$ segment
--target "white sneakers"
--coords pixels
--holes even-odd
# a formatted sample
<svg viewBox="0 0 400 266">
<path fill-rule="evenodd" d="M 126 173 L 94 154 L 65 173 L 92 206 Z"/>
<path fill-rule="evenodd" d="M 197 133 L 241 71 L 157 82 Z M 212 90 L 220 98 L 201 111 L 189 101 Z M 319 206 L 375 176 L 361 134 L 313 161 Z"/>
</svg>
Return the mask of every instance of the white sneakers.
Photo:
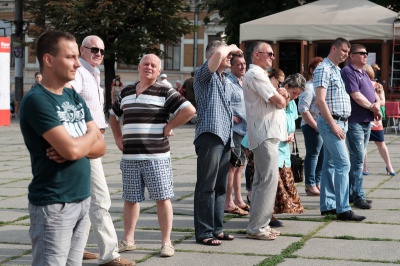
<svg viewBox="0 0 400 266">
<path fill-rule="evenodd" d="M 123 240 L 122 240 L 118 243 L 119 253 L 126 251 L 131 251 L 136 249 L 136 245 L 133 243 L 128 243 L 127 241 Z M 172 244 L 166 244 L 161 247 L 161 252 L 160 250 L 161 257 L 170 257 L 174 256 L 175 251 L 174 250 L 174 246 L 173 248 Z"/>
<path fill-rule="evenodd" d="M 166 244 L 161 247 L 161 257 L 172 257 L 174 254 L 175 253 L 174 248 L 171 244 Z"/>
<path fill-rule="evenodd" d="M 134 249 L 136 249 L 136 245 L 133 243 L 128 243 L 127 241 L 123 240 L 122 240 L 118 243 L 119 253 L 126 251 L 136 250 Z"/>
</svg>

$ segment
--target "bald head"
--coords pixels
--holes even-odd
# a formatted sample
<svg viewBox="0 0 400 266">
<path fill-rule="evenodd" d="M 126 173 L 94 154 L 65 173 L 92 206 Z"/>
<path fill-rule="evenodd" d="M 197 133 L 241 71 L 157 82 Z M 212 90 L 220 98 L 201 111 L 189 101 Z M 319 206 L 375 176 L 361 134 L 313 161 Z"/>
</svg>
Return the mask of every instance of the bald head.
<svg viewBox="0 0 400 266">
<path fill-rule="evenodd" d="M 90 36 L 85 37 L 80 48 L 81 58 L 82 58 L 91 65 L 91 66 L 96 67 L 101 64 L 102 61 L 104 56 L 104 43 L 100 37 L 94 35 L 90 35 Z"/>
<path fill-rule="evenodd" d="M 146 54 L 140 61 L 138 68 L 139 72 L 140 80 L 145 82 L 154 83 L 157 81 L 157 77 L 160 75 L 161 71 L 161 61 L 159 57 L 157 55 L 153 54 Z"/>
</svg>

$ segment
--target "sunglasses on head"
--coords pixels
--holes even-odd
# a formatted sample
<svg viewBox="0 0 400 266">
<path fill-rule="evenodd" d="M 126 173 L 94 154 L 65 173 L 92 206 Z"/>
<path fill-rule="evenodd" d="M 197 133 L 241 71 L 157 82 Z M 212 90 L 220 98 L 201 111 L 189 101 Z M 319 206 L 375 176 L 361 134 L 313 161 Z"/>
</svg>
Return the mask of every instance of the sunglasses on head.
<svg viewBox="0 0 400 266">
<path fill-rule="evenodd" d="M 368 56 L 368 52 L 355 52 L 352 54 L 357 54 L 365 56 L 365 55 Z"/>
<path fill-rule="evenodd" d="M 97 54 L 100 50 L 100 54 L 103 55 L 105 54 L 105 50 L 103 49 L 101 49 L 97 47 L 90 47 L 92 48 L 84 46 L 83 46 L 84 48 L 89 49 L 90 49 L 91 53 Z"/>
</svg>

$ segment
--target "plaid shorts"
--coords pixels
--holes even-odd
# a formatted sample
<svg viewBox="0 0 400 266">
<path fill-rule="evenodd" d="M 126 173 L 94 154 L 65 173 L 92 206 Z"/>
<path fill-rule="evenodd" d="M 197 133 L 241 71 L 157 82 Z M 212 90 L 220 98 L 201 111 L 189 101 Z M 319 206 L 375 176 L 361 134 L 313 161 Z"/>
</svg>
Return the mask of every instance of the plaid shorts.
<svg viewBox="0 0 400 266">
<path fill-rule="evenodd" d="M 164 200 L 172 198 L 174 196 L 173 187 L 173 173 L 170 158 L 166 159 L 154 160 L 129 160 L 121 159 L 120 166 L 122 172 L 123 188 L 123 193 L 122 197 L 125 201 L 132 202 L 141 202 L 145 200 L 144 192 L 146 187 L 152 200 Z"/>
</svg>

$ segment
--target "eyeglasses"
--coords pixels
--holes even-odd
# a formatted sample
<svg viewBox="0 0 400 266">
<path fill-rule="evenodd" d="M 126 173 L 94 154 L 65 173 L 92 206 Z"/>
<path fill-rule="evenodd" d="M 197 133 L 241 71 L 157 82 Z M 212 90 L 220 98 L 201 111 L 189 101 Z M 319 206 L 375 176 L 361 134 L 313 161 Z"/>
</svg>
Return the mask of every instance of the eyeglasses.
<svg viewBox="0 0 400 266">
<path fill-rule="evenodd" d="M 258 52 L 257 50 L 257 53 L 261 53 L 268 54 L 270 57 L 275 56 L 273 52 Z"/>
<path fill-rule="evenodd" d="M 91 53 L 97 54 L 100 50 L 101 55 L 104 55 L 105 54 L 105 50 L 103 49 L 101 49 L 97 47 L 93 47 L 89 48 L 90 47 L 83 46 L 84 48 L 89 49 L 90 49 Z"/>
<path fill-rule="evenodd" d="M 355 52 L 351 54 L 357 54 L 365 56 L 368 56 L 368 52 Z"/>
</svg>

